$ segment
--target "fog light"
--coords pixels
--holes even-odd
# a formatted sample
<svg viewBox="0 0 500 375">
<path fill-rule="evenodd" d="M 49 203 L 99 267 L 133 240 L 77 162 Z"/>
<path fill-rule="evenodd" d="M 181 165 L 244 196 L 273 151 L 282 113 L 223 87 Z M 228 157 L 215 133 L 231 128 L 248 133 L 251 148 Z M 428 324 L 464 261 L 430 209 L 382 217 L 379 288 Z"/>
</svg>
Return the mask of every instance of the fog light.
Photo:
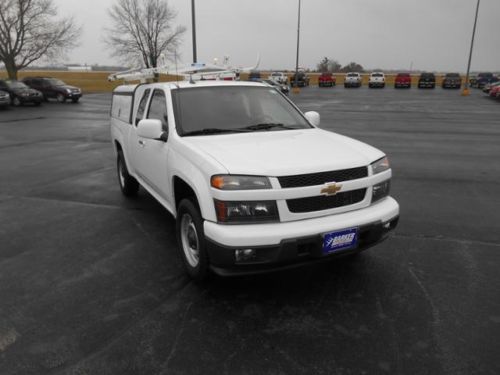
<svg viewBox="0 0 500 375">
<path fill-rule="evenodd" d="M 254 249 L 239 249 L 235 250 L 235 258 L 236 262 L 243 262 L 251 260 L 255 258 L 256 256 L 256 250 Z"/>
</svg>

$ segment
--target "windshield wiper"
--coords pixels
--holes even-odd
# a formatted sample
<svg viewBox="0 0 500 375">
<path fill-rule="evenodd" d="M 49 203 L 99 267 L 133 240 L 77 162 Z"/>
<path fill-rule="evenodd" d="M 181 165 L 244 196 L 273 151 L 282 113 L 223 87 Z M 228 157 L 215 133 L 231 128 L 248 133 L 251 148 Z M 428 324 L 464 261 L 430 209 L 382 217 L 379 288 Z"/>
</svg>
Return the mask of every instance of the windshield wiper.
<svg viewBox="0 0 500 375">
<path fill-rule="evenodd" d="M 202 129 L 186 132 L 182 134 L 183 136 L 204 135 L 220 134 L 225 133 L 234 133 L 247 132 L 250 130 L 244 129 L 232 129 L 212 128 L 204 128 L 206 129 Z"/>
<path fill-rule="evenodd" d="M 268 130 L 273 128 L 286 129 L 298 129 L 297 127 L 293 127 L 287 126 L 281 123 L 258 123 L 260 124 L 251 125 L 244 128 L 243 129 L 259 131 L 257 130 Z"/>
</svg>

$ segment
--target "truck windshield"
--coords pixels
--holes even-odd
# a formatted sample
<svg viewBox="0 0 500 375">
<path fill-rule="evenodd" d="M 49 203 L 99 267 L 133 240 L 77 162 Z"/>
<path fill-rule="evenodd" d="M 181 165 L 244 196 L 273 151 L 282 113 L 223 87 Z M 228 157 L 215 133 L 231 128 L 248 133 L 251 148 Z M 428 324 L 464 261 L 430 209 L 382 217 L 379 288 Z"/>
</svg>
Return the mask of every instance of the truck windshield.
<svg viewBox="0 0 500 375">
<path fill-rule="evenodd" d="M 172 90 L 172 95 L 177 131 L 180 136 L 203 135 L 240 132 L 299 129 L 311 128 L 311 126 L 299 112 L 274 88 L 264 87 L 236 86 L 222 86 L 218 87 L 205 87 L 183 88 Z"/>
</svg>

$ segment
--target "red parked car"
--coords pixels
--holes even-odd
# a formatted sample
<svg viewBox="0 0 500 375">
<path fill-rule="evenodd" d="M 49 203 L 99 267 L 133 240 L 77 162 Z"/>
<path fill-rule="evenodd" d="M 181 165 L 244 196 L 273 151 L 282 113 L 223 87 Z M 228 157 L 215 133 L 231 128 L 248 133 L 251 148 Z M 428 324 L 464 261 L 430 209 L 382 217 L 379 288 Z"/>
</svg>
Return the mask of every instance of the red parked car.
<svg viewBox="0 0 500 375">
<path fill-rule="evenodd" d="M 411 77 L 409 73 L 398 73 L 395 79 L 395 88 L 411 88 Z"/>
<path fill-rule="evenodd" d="M 489 92 L 489 96 L 495 98 L 500 99 L 500 84 L 497 85 L 493 86 L 492 86 Z"/>
<path fill-rule="evenodd" d="M 325 72 L 321 74 L 318 79 L 318 86 L 321 87 L 332 87 L 336 85 L 336 78 L 333 74 L 326 72 Z"/>
</svg>

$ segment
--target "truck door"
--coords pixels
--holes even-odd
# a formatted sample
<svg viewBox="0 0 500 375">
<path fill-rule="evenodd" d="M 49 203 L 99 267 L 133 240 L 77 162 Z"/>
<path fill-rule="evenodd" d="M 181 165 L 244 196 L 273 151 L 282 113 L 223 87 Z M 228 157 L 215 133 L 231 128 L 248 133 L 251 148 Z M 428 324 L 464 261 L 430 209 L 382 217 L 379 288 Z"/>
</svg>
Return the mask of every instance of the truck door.
<svg viewBox="0 0 500 375">
<path fill-rule="evenodd" d="M 138 136 L 137 131 L 137 126 L 140 120 L 142 101 L 141 99 L 131 134 L 131 148 L 133 155 L 134 171 L 143 181 L 147 185 L 164 199 L 168 201 L 169 193 L 169 187 L 167 175 L 167 165 L 168 141 L 146 139 Z M 144 118 L 161 120 L 164 132 L 168 132 L 167 102 L 165 93 L 163 89 L 155 89 L 152 95 Z M 145 91 L 143 98 L 147 95 Z"/>
</svg>

